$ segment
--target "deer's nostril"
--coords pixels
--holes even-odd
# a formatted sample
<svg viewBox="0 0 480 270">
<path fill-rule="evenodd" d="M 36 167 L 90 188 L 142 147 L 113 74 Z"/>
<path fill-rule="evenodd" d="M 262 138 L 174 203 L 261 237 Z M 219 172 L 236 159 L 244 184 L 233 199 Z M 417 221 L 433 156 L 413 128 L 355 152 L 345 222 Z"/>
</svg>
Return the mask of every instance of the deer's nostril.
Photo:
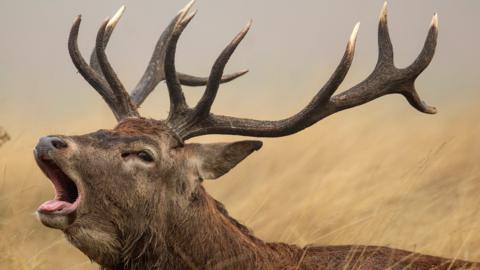
<svg viewBox="0 0 480 270">
<path fill-rule="evenodd" d="M 65 141 L 59 138 L 55 137 L 52 137 L 50 143 L 51 141 L 52 146 L 57 149 L 62 149 L 67 148 L 68 145 L 67 144 Z"/>
<path fill-rule="evenodd" d="M 35 154 L 38 158 L 45 159 L 51 159 L 51 152 L 53 152 L 66 149 L 68 146 L 67 142 L 63 139 L 58 137 L 52 136 L 48 136 L 46 137 L 42 137 L 39 141 L 35 148 Z"/>
</svg>

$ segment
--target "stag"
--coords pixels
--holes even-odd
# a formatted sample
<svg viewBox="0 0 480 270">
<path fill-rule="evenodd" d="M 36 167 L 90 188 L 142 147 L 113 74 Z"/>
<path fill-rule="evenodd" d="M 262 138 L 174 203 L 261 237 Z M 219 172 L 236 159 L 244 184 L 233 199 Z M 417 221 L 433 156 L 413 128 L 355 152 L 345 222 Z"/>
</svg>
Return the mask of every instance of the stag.
<svg viewBox="0 0 480 270">
<path fill-rule="evenodd" d="M 226 134 L 257 137 L 280 137 L 296 133 L 337 112 L 364 104 L 387 94 L 402 94 L 414 108 L 424 113 L 434 114 L 436 109 L 423 103 L 415 89 L 414 82 L 432 60 L 437 42 L 437 14 L 433 18 L 424 47 L 415 62 L 403 70 L 394 66 L 392 46 L 388 32 L 386 3 L 381 13 L 378 33 L 379 55 L 378 62 L 372 73 L 361 83 L 342 93 L 334 95 L 349 70 L 353 59 L 358 28 L 356 24 L 340 63 L 330 78 L 306 107 L 291 117 L 276 121 L 264 121 L 211 114 L 211 108 L 221 83 L 230 81 L 246 73 L 245 71 L 223 76 L 225 65 L 250 28 L 250 21 L 224 49 L 214 63 L 208 78 L 198 77 L 177 72 L 175 65 L 175 51 L 180 35 L 195 15 L 195 11 L 191 12 L 193 0 L 175 16 L 160 37 L 144 75 L 129 95 L 108 60 L 105 50 L 111 34 L 124 11 L 123 7 L 111 18 L 102 23 L 97 35 L 95 48 L 88 64 L 79 51 L 77 41 L 81 19 L 76 17 L 70 32 L 68 46 L 71 59 L 81 75 L 105 100 L 118 121 L 115 128 L 77 136 L 54 135 L 41 138 L 34 150 L 34 155 L 39 166 L 55 186 L 55 198 L 42 204 L 37 211 L 40 221 L 46 226 L 61 230 L 69 241 L 103 269 L 387 269 L 439 269 L 480 268 L 478 264 L 419 254 L 385 247 L 365 246 L 308 246 L 302 248 L 291 244 L 266 242 L 254 236 L 248 228 L 230 216 L 222 204 L 210 196 L 201 184 L 205 180 L 219 178 L 252 153 L 262 147 L 262 141 L 247 140 L 230 143 L 198 144 L 185 142 L 190 138 L 210 134 Z M 140 117 L 138 107 L 162 80 L 166 81 L 170 102 L 169 114 L 165 121 Z M 193 107 L 188 107 L 181 85 L 200 86 L 206 85 L 206 89 L 198 103 Z"/>
</svg>

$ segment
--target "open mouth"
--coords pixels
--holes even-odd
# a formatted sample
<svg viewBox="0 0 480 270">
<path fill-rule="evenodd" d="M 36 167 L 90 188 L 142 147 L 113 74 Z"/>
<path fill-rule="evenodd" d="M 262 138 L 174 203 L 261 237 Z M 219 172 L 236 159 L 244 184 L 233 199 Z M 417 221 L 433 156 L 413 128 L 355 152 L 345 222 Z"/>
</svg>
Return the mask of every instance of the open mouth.
<svg viewBox="0 0 480 270">
<path fill-rule="evenodd" d="M 39 156 L 36 152 L 35 158 L 39 166 L 45 174 L 51 181 L 55 189 L 55 198 L 40 205 L 37 211 L 39 214 L 54 215 L 67 215 L 76 211 L 80 201 L 80 196 L 78 188 L 76 184 L 60 167 L 54 160 L 47 156 L 41 155 Z"/>
</svg>

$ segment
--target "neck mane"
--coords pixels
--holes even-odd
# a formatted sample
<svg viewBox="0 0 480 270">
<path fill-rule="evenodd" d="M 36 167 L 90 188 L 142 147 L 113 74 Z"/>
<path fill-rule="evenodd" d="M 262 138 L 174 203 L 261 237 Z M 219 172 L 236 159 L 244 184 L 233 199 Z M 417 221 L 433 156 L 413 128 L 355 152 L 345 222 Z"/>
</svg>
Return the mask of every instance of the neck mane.
<svg viewBox="0 0 480 270">
<path fill-rule="evenodd" d="M 166 227 L 162 228 L 149 227 L 137 241 L 136 247 L 131 247 L 130 251 L 126 253 L 122 264 L 112 269 L 237 269 L 262 269 L 262 265 L 268 265 L 268 267 L 280 268 L 301 255 L 301 249 L 295 246 L 279 243 L 267 243 L 254 236 L 248 228 L 230 216 L 223 205 L 214 199 L 200 186 L 192 198 L 190 205 L 179 214 L 178 207 L 173 203 L 168 208 L 177 207 L 177 210 L 167 213 Z"/>
</svg>

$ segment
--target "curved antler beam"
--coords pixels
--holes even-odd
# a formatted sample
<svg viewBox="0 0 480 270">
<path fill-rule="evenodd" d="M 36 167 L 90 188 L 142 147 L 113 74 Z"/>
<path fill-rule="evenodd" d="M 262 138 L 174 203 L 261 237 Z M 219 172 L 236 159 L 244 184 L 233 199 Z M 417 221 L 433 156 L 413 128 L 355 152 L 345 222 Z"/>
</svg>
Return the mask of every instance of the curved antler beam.
<svg viewBox="0 0 480 270">
<path fill-rule="evenodd" d="M 347 44 L 344 55 L 341 61 L 330 78 L 317 94 L 305 108 L 294 116 L 283 120 L 273 121 L 264 121 L 216 115 L 211 114 L 196 126 L 185 129 L 176 129 L 180 137 L 186 139 L 200 135 L 211 134 L 226 134 L 250 136 L 265 137 L 275 137 L 288 135 L 299 131 L 317 122 L 308 119 L 315 119 L 315 114 L 322 106 L 326 104 L 344 79 L 348 72 L 354 57 L 357 35 L 360 24 L 358 23 L 355 27 Z"/>
<path fill-rule="evenodd" d="M 378 40 L 379 48 L 379 56 L 377 64 L 374 70 L 365 80 L 348 90 L 335 96 L 332 96 L 347 74 L 353 57 L 357 26 L 353 32 L 343 59 L 330 79 L 305 108 L 293 116 L 286 119 L 275 121 L 265 121 L 210 114 L 203 120 L 192 126 L 179 129 L 175 129 L 184 140 L 197 136 L 209 134 L 225 134 L 260 137 L 275 137 L 286 136 L 300 131 L 312 125 L 331 114 L 366 103 L 385 95 L 392 94 L 402 94 L 412 106 L 421 112 L 432 114 L 436 113 L 436 109 L 425 104 L 420 98 L 414 86 L 415 80 L 429 64 L 433 58 L 437 42 L 438 30 L 438 18 L 436 14 L 433 18 L 425 44 L 420 54 L 413 64 L 404 69 L 399 69 L 394 66 L 393 55 L 393 49 L 388 31 L 387 18 L 387 4 L 385 3 L 380 16 Z"/>
<path fill-rule="evenodd" d="M 212 68 L 205 91 L 203 95 L 198 103 L 194 109 L 193 113 L 196 117 L 196 121 L 198 121 L 205 117 L 209 114 L 219 88 L 223 73 L 226 65 L 231 56 L 240 43 L 248 32 L 253 21 L 249 21 L 249 22 L 242 31 L 235 36 L 235 37 L 227 46 L 218 57 L 215 62 Z"/>
</svg>

